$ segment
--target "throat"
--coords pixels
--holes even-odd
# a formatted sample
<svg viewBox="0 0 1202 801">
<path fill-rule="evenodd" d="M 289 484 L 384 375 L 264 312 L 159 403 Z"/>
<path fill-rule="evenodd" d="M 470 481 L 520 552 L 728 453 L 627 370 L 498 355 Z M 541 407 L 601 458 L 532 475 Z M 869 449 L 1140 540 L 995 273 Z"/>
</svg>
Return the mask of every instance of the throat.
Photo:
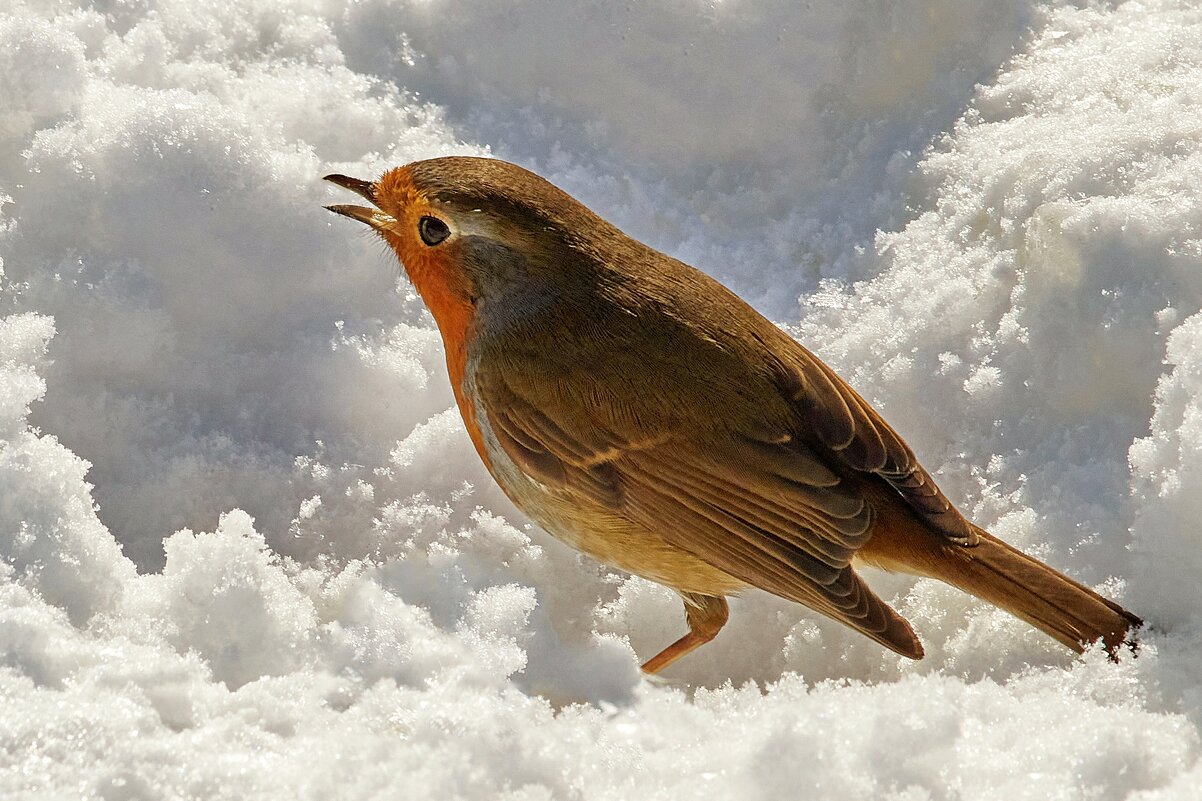
<svg viewBox="0 0 1202 801">
<path fill-rule="evenodd" d="M 471 303 L 456 299 L 452 302 L 444 297 L 433 298 L 421 291 L 424 300 L 434 316 L 443 340 L 448 373 L 454 396 L 472 443 L 486 466 L 491 466 L 477 418 L 473 393 L 467 388 L 468 345 L 474 333 L 475 310 Z"/>
<path fill-rule="evenodd" d="M 443 340 L 448 371 L 453 393 L 472 442 L 487 466 L 489 461 L 477 419 L 474 400 L 465 386 L 469 345 L 476 332 L 476 307 L 471 301 L 472 294 L 467 279 L 452 261 L 441 258 L 427 251 L 405 252 L 399 249 L 398 253 L 415 288 L 434 318 Z"/>
<path fill-rule="evenodd" d="M 448 266 L 428 257 L 424 258 L 412 257 L 404 261 L 411 281 L 434 318 L 443 340 L 452 383 L 458 394 L 466 362 L 467 344 L 473 333 L 476 313 L 466 281 L 453 281 L 454 272 Z"/>
</svg>

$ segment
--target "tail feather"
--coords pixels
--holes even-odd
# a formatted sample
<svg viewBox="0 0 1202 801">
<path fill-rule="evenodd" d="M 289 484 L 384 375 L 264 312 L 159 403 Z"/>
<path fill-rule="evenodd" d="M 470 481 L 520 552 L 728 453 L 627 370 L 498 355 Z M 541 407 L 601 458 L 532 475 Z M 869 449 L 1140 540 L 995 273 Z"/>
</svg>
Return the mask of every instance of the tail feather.
<svg viewBox="0 0 1202 801">
<path fill-rule="evenodd" d="M 974 526 L 981 541 L 974 547 L 953 546 L 960 558 L 945 561 L 948 568 L 934 576 L 1002 608 L 1029 623 L 1077 652 L 1082 652 L 1087 644 L 1101 640 L 1112 655 L 1126 642 L 1132 642 L 1133 633 L 1143 623 L 1138 617 L 1079 583 Z"/>
</svg>

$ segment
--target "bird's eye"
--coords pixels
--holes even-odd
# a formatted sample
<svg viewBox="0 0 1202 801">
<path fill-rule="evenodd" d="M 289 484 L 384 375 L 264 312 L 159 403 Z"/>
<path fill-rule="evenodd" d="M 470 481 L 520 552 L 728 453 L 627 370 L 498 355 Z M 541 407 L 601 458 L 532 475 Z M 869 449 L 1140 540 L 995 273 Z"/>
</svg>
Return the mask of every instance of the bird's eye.
<svg viewBox="0 0 1202 801">
<path fill-rule="evenodd" d="M 450 234 L 450 230 L 446 224 L 437 218 L 429 216 L 424 216 L 420 218 L 418 227 L 420 237 L 425 244 L 432 247 L 437 245 L 446 239 Z"/>
</svg>

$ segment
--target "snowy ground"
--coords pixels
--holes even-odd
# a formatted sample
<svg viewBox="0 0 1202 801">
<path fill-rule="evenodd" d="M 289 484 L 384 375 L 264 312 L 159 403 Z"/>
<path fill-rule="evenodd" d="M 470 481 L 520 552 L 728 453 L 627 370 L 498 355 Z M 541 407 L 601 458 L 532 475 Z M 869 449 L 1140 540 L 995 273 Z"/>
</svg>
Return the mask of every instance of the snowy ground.
<svg viewBox="0 0 1202 801">
<path fill-rule="evenodd" d="M 635 4 L 491 0 L 112 0 L 76 10 L 67 0 L 6 0 L 0 17 L 0 796 L 18 798 L 775 799 L 1191 799 L 1202 779 L 1202 9 L 1190 1 L 1041 3 L 1018 0 L 657 0 Z M 529 527 L 489 481 L 459 424 L 431 321 L 379 243 L 319 207 L 337 195 L 317 177 L 332 170 L 369 178 L 413 158 L 488 152 L 539 170 L 633 234 L 720 277 L 842 371 L 907 437 L 947 490 L 979 523 L 1124 602 L 1154 625 L 1140 658 L 1111 665 L 1096 652 L 1078 660 L 1028 627 L 943 585 L 881 574 L 870 577 L 916 626 L 928 657 L 913 664 L 836 625 L 759 593 L 739 600 L 721 637 L 650 684 L 636 664 L 683 631 L 679 602 L 664 589 L 599 568 Z"/>
</svg>

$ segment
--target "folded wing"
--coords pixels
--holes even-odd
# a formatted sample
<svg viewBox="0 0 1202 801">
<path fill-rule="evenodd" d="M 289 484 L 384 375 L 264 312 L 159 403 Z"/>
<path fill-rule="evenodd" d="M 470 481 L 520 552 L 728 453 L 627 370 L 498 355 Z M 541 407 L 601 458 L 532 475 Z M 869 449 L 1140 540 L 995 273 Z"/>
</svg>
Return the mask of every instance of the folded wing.
<svg viewBox="0 0 1202 801">
<path fill-rule="evenodd" d="M 590 393 L 586 402 L 575 395 L 541 393 L 536 399 L 506 379 L 505 372 L 482 366 L 475 375 L 486 416 L 502 448 L 528 475 L 549 486 L 567 488 L 638 525 L 654 531 L 674 545 L 749 584 L 813 608 L 852 627 L 897 652 L 918 659 L 922 649 L 908 624 L 873 593 L 850 568 L 851 556 L 869 539 L 873 518 L 873 508 L 851 482 L 832 471 L 827 459 L 786 431 L 726 431 L 717 438 L 682 429 L 649 431 L 643 426 L 624 431 L 612 422 L 622 418 L 621 410 L 603 408 L 608 401 L 603 389 Z"/>
</svg>

